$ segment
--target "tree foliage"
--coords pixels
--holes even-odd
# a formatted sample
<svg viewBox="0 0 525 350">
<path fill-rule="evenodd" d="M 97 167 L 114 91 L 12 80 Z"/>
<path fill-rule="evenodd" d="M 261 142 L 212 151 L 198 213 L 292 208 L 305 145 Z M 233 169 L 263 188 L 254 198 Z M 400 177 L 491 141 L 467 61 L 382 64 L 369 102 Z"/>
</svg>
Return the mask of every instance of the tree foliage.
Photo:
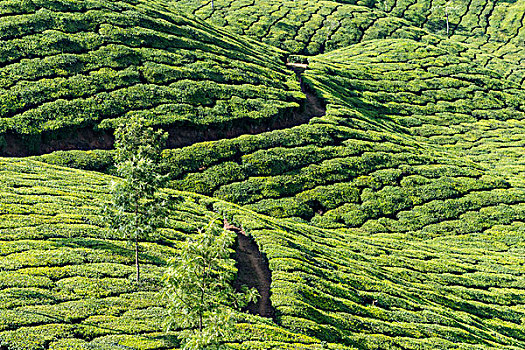
<svg viewBox="0 0 525 350">
<path fill-rule="evenodd" d="M 255 289 L 250 290 L 244 289 L 239 293 L 231 286 L 236 274 L 235 261 L 229 257 L 233 252 L 231 248 L 234 242 L 234 233 L 223 229 L 215 219 L 196 234 L 189 237 L 182 245 L 180 254 L 172 259 L 165 275 L 166 287 L 165 293 L 169 300 L 169 309 L 168 328 L 177 327 L 184 329 L 180 334 L 184 350 L 211 349 L 225 349 L 224 339 L 234 333 L 236 319 L 236 311 L 257 298 L 257 293 Z"/>
<path fill-rule="evenodd" d="M 165 177 L 161 173 L 161 151 L 168 135 L 160 130 L 156 131 L 149 127 L 145 127 L 145 120 L 140 118 L 132 118 L 127 123 L 122 125 L 115 131 L 116 146 L 117 174 L 123 181 L 113 182 L 111 190 L 111 204 L 106 212 L 110 220 L 112 228 L 125 239 L 135 246 L 136 280 L 138 284 L 140 280 L 139 249 L 139 241 L 154 236 L 158 228 L 163 224 L 165 216 L 166 201 L 158 192 L 165 182 Z"/>
</svg>

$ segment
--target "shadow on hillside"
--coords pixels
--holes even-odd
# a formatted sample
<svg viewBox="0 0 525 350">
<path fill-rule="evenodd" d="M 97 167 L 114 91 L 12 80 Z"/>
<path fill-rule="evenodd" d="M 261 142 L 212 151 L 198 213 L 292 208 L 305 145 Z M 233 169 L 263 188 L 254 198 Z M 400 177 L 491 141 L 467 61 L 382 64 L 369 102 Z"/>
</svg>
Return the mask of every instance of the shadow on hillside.
<svg viewBox="0 0 525 350">
<path fill-rule="evenodd" d="M 251 303 L 246 307 L 246 311 L 259 316 L 275 319 L 276 315 L 271 300 L 271 286 L 272 278 L 268 260 L 261 252 L 257 244 L 252 238 L 248 237 L 243 229 L 229 224 L 225 219 L 224 224 L 224 228 L 236 233 L 237 235 L 234 257 L 238 271 L 234 285 L 237 290 L 242 290 L 242 286 L 246 286 L 249 288 L 256 288 L 260 296 L 256 303 Z"/>
<path fill-rule="evenodd" d="M 399 115 L 399 112 L 383 103 L 363 98 L 360 94 L 360 90 L 351 86 L 345 86 L 329 79 L 328 75 L 326 79 L 323 83 L 323 87 L 327 93 L 333 97 L 332 103 L 347 107 L 356 111 L 350 116 L 346 115 L 347 121 L 340 121 L 343 125 L 350 126 L 355 126 L 355 121 L 363 122 L 367 124 L 369 129 L 381 132 L 386 131 L 401 133 L 409 135 L 410 131 L 396 121 L 392 116 Z M 362 123 L 356 123 L 358 124 L 362 126 Z"/>
<path fill-rule="evenodd" d="M 299 79 L 305 98 L 293 98 L 287 102 L 297 102 L 298 107 L 288 107 L 267 117 L 254 119 L 250 117 L 241 118 L 227 122 L 221 122 L 209 123 L 205 125 L 195 124 L 185 121 L 164 125 L 155 126 L 168 132 L 167 148 L 176 148 L 189 146 L 198 142 L 213 141 L 224 139 L 230 139 L 247 134 L 259 134 L 269 131 L 286 129 L 307 123 L 313 118 L 323 116 L 325 112 L 325 102 Z M 0 156 L 11 157 L 23 157 L 47 154 L 57 151 L 82 150 L 86 151 L 98 149 L 109 150 L 114 148 L 114 130 L 103 130 L 92 124 L 84 124 L 74 128 L 65 128 L 48 132 L 43 132 L 33 135 L 23 135 L 12 132 L 0 134 Z"/>
<path fill-rule="evenodd" d="M 182 122 L 175 124 L 156 126 L 168 132 L 169 137 L 166 143 L 166 148 L 176 148 L 189 146 L 198 142 L 213 141 L 238 137 L 247 134 L 260 134 L 268 131 L 286 129 L 306 123 L 319 113 L 312 111 L 307 107 L 310 100 L 306 99 L 290 101 L 299 103 L 299 107 L 287 107 L 278 113 L 264 118 L 254 119 L 249 117 L 241 118 L 224 123 L 210 123 L 205 126 Z M 99 149 L 106 150 L 113 149 L 115 140 L 113 134 L 114 130 L 100 130 L 94 125 L 88 125 L 73 129 L 64 129 L 27 136 L 13 133 L 0 134 L 0 157 L 23 157 L 47 154 L 57 151 L 82 150 L 86 151 Z M 1 142 L 3 137 L 6 142 Z"/>
<path fill-rule="evenodd" d="M 56 302 L 60 300 L 54 295 L 46 293 L 40 292 L 37 290 L 28 289 L 22 288 L 24 289 L 17 289 L 9 290 L 6 294 L 10 297 L 16 298 L 25 302 L 31 300 L 37 300 L 41 303 L 47 304 Z"/>
</svg>

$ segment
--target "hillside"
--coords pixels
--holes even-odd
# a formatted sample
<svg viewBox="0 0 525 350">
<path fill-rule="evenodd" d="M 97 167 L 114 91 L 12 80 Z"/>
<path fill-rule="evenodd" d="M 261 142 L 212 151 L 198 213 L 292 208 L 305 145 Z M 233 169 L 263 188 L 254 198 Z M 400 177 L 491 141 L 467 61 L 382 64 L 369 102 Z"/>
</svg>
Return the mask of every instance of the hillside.
<svg viewBox="0 0 525 350">
<path fill-rule="evenodd" d="M 285 2 L 274 0 L 234 1 L 224 0 L 217 0 L 212 11 L 210 3 L 194 0 L 172 0 L 171 5 L 179 11 L 191 13 L 217 26 L 225 28 L 233 32 L 253 37 L 291 53 L 312 56 L 370 40 L 395 38 L 421 41 L 431 44 L 443 42 L 448 46 L 452 43 L 459 55 L 476 60 L 478 64 L 501 72 L 505 77 L 518 83 L 523 87 L 525 80 L 525 70 L 523 64 L 525 36 L 523 29 L 525 14 L 525 5 L 521 1 L 429 0 L 403 1 L 386 0 L 354 1 L 312 1 L 298 0 Z M 446 38 L 446 10 L 449 14 L 449 38 Z"/>
<path fill-rule="evenodd" d="M 146 281 L 139 291 L 133 283 L 133 255 L 121 240 L 108 237 L 98 216 L 112 177 L 81 171 L 55 167 L 31 161 L 1 159 L 1 182 L 6 185 L 1 196 L 1 277 L 0 338 L 8 349 L 85 349 L 92 348 L 109 349 L 129 346 L 135 349 L 176 349 L 173 333 L 162 333 L 163 302 L 158 293 L 165 260 L 185 235 L 190 234 L 212 217 L 226 217 L 254 237 L 268 258 L 272 274 L 272 302 L 277 314 L 277 324 L 254 316 L 244 328 L 242 349 L 321 348 L 320 340 L 327 341 L 332 349 L 413 349 L 433 349 L 461 342 L 464 349 L 518 349 L 525 346 L 525 334 L 522 329 L 524 290 L 522 224 L 504 225 L 494 224 L 483 232 L 463 232 L 416 239 L 404 234 L 369 234 L 361 230 L 325 230 L 298 223 L 265 217 L 227 203 L 186 193 L 171 192 L 179 204 L 170 214 L 170 227 L 162 231 L 162 240 L 144 243 L 143 263 Z"/>
<path fill-rule="evenodd" d="M 520 204 L 524 199 L 509 194 L 522 192 L 513 186 L 522 187 L 523 93 L 517 85 L 499 78 L 494 73 L 436 47 L 404 40 L 383 40 L 362 44 L 314 58 L 303 78 L 328 101 L 326 116 L 312 120 L 309 124 L 287 130 L 196 145 L 181 149 L 165 151 L 165 155 L 172 166 L 170 174 L 176 178 L 172 185 L 176 188 L 198 192 L 248 206 L 257 211 L 277 217 L 298 217 L 321 225 L 359 227 L 366 224 L 373 231 L 386 229 L 396 231 L 457 218 L 466 212 L 480 209 L 483 205 L 472 203 L 468 198 L 486 190 L 484 204 Z M 460 203 L 456 209 L 436 207 L 437 203 Z M 492 199 L 491 191 L 509 193 Z M 515 216 L 511 215 L 506 218 L 512 222 Z M 423 225 L 414 223 L 421 220 Z"/>
<path fill-rule="evenodd" d="M 262 124 L 291 117 L 291 109 L 298 107 L 302 96 L 291 72 L 285 70 L 282 64 L 282 52 L 249 40 L 242 40 L 209 26 L 202 22 L 169 12 L 148 2 L 118 1 L 34 1 L 0 1 L 0 14 L 2 18 L 0 60 L 0 134 L 5 134 L 0 143 L 3 155 L 26 155 L 45 153 L 59 149 L 111 148 L 111 130 L 123 119 L 138 114 L 150 120 L 152 125 L 183 128 L 171 144 L 184 143 L 200 130 L 213 128 L 218 135 L 227 134 L 233 122 L 246 125 L 245 131 Z"/>
<path fill-rule="evenodd" d="M 7 349 L 117 349 L 127 346 L 136 349 L 173 349 L 178 345 L 174 332 L 166 333 L 163 321 L 166 315 L 165 302 L 160 293 L 162 275 L 167 259 L 174 254 L 185 235 L 194 233 L 212 218 L 222 218 L 218 211 L 213 211 L 215 201 L 194 195 L 171 192 L 172 201 L 177 204 L 177 209 L 170 212 L 169 227 L 163 230 L 159 240 L 142 243 L 145 252 L 141 255 L 143 275 L 143 282 L 139 288 L 133 283 L 134 259 L 133 253 L 120 238 L 109 234 L 100 216 L 102 206 L 106 203 L 110 182 L 116 179 L 92 173 L 49 166 L 38 162 L 0 158 L 0 180 L 3 184 L 0 200 L 0 347 Z M 291 334 L 277 326 L 253 319 L 253 340 L 276 333 L 275 338 L 282 342 L 319 342 L 312 338 Z M 235 210 L 222 205 L 224 212 Z"/>
<path fill-rule="evenodd" d="M 239 236 L 232 252 L 240 277 L 270 296 L 269 312 L 246 315 L 227 344 L 234 349 L 429 349 L 525 349 L 525 79 L 523 33 L 525 10 L 523 1 L 455 1 L 449 17 L 450 35 L 446 37 L 442 0 L 382 1 L 334 1 L 214 0 L 213 10 L 209 1 L 181 0 L 0 0 L 0 157 L 0 163 L 0 350 L 79 349 L 177 350 L 179 328 L 165 333 L 166 301 L 160 297 L 167 260 L 179 251 L 181 242 L 212 219 L 223 220 Z M 166 129 L 171 136 L 162 154 L 170 201 L 168 224 L 158 238 L 143 242 L 141 257 L 145 281 L 139 288 L 134 283 L 134 252 L 121 238 L 110 234 L 100 212 L 107 202 L 114 171 L 113 128 L 138 113 L 154 127 Z M 258 268 L 269 269 L 271 280 L 260 281 L 256 269 L 241 257 L 248 243 L 250 253 L 262 255 Z"/>
<path fill-rule="evenodd" d="M 471 161 L 495 174 L 504 175 L 510 181 L 522 181 L 522 146 L 525 111 L 525 94 L 518 84 L 507 80 L 501 75 L 458 55 L 452 46 L 441 45 L 437 47 L 406 40 L 382 40 L 354 46 L 314 58 L 310 70 L 306 71 L 305 79 L 312 79 L 313 84 L 323 90 L 336 109 L 340 106 L 356 108 L 367 117 L 382 120 L 427 146 L 450 157 L 456 156 Z"/>
</svg>

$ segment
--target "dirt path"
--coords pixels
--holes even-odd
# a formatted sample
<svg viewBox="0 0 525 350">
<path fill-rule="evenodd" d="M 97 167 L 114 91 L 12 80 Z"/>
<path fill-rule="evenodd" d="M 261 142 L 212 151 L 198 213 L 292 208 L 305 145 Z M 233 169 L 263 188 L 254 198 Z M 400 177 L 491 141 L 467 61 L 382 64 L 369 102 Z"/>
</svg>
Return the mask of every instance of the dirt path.
<svg viewBox="0 0 525 350">
<path fill-rule="evenodd" d="M 207 129 L 202 129 L 195 127 L 179 127 L 175 126 L 166 128 L 169 133 L 167 148 L 175 148 L 188 146 L 199 142 L 233 138 L 246 134 L 258 134 L 273 130 L 280 130 L 307 123 L 311 118 L 324 116 L 326 109 L 324 101 L 306 84 L 301 81 L 301 75 L 308 65 L 294 64 L 286 66 L 294 71 L 300 83 L 302 92 L 306 94 L 306 99 L 299 108 L 291 109 L 282 116 L 261 122 L 252 120 L 239 120 L 233 128 L 226 128 L 220 125 L 209 125 Z M 113 149 L 114 139 L 112 130 L 94 130 L 93 125 L 74 130 L 58 131 L 31 136 L 14 134 L 3 135 L 7 144 L 3 148 L 0 134 L 0 156 L 13 157 L 21 157 L 45 154 L 61 150 L 78 150 Z"/>
<path fill-rule="evenodd" d="M 227 229 L 237 234 L 237 243 L 234 257 L 237 263 L 238 272 L 235 287 L 239 289 L 243 284 L 251 288 L 256 288 L 261 296 L 256 303 L 252 303 L 246 308 L 250 313 L 259 315 L 263 317 L 275 318 L 275 311 L 272 306 L 270 297 L 271 293 L 270 289 L 271 285 L 271 273 L 267 259 L 263 256 L 254 240 L 247 236 L 245 232 L 241 229 L 232 225 L 225 221 L 224 226 Z"/>
</svg>

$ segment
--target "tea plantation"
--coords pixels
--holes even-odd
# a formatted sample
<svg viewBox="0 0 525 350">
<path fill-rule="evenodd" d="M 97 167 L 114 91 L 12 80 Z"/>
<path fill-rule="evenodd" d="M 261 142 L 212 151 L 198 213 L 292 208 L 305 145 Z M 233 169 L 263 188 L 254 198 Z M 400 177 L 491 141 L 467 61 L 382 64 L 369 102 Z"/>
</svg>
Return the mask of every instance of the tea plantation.
<svg viewBox="0 0 525 350">
<path fill-rule="evenodd" d="M 169 192 L 178 207 L 169 214 L 169 227 L 163 230 L 161 239 L 144 243 L 143 262 L 146 280 L 139 289 L 134 283 L 133 252 L 119 239 L 108 235 L 99 216 L 113 178 L 84 171 L 55 167 L 32 161 L 2 159 L 0 176 L 3 185 L 1 200 L 1 275 L 0 340 L 6 349 L 117 349 L 126 346 L 135 349 L 177 349 L 174 333 L 163 333 L 164 303 L 159 294 L 160 280 L 166 257 L 176 252 L 178 242 L 212 217 L 225 216 L 254 237 L 268 258 L 272 273 L 272 301 L 277 313 L 276 323 L 252 315 L 239 328 L 239 338 L 230 340 L 234 348 L 247 349 L 320 348 L 324 346 L 334 349 L 423 349 L 452 348 L 460 342 L 463 349 L 519 349 L 525 346 L 524 319 L 525 281 L 524 276 L 523 207 L 504 204 L 483 208 L 463 215 L 465 223 L 453 225 L 443 219 L 439 231 L 417 238 L 407 233 L 370 233 L 364 230 L 349 229 L 329 230 L 291 221 L 274 219 L 221 201 L 181 192 Z M 497 220 L 506 213 L 516 220 L 511 225 Z M 503 190 L 491 190 L 490 194 L 503 196 Z M 481 225 L 469 232 L 470 223 Z M 520 199 L 525 193 L 517 192 L 513 195 Z M 451 226 L 462 231 L 452 233 Z"/>
<path fill-rule="evenodd" d="M 523 185 L 523 140 L 524 94 L 517 84 L 499 78 L 496 74 L 437 47 L 400 39 L 364 43 L 313 58 L 310 67 L 302 77 L 329 101 L 326 115 L 300 127 L 253 136 L 196 145 L 181 149 L 164 151 L 171 166 L 170 173 L 175 179 L 171 184 L 176 188 L 198 192 L 248 206 L 257 211 L 277 217 L 297 217 L 325 227 L 365 227 L 370 230 L 406 231 L 418 228 L 437 232 L 446 225 L 443 220 L 458 220 L 463 214 L 480 215 L 481 203 L 521 204 L 519 185 Z M 456 222 L 447 224 L 457 230 Z M 481 201 L 473 206 L 472 198 Z M 515 216 L 511 215 L 506 218 L 513 222 Z M 493 197 L 500 190 L 503 195 Z"/>
<path fill-rule="evenodd" d="M 0 180 L 3 184 L 0 199 L 0 328 L 0 347 L 7 349 L 121 349 L 126 346 L 135 349 L 169 349 L 178 348 L 174 332 L 166 333 L 163 323 L 166 316 L 165 301 L 160 294 L 162 274 L 168 257 L 172 256 L 185 235 L 194 233 L 213 218 L 222 218 L 219 212 L 232 213 L 240 210 L 213 200 L 185 193 L 168 192 L 173 202 L 177 204 L 177 209 L 170 212 L 168 228 L 162 230 L 160 239 L 143 243 L 144 252 L 141 256 L 144 278 L 139 288 L 133 280 L 134 262 L 133 251 L 121 240 L 108 232 L 101 218 L 101 208 L 107 201 L 110 183 L 117 179 L 92 173 L 49 166 L 33 161 L 0 159 Z M 288 331 L 263 319 L 252 316 L 238 332 L 245 337 L 247 333 L 254 343 L 259 339 L 269 339 L 279 343 L 320 343 L 316 339 Z"/>
<path fill-rule="evenodd" d="M 217 26 L 226 28 L 233 32 L 249 36 L 283 49 L 290 53 L 311 56 L 365 41 L 389 38 L 400 38 L 426 42 L 433 44 L 443 41 L 454 43 L 455 48 L 460 48 L 460 55 L 474 59 L 480 64 L 494 70 L 500 70 L 506 78 L 516 81 L 522 86 L 525 82 L 525 69 L 523 63 L 525 40 L 524 22 L 525 18 L 525 4 L 521 1 L 457 0 L 453 1 L 433 0 L 398 1 L 394 0 L 320 1 L 297 0 L 291 1 L 265 0 L 248 0 L 244 1 L 216 0 L 212 9 L 209 2 L 194 0 L 172 0 L 171 5 L 178 10 L 192 13 Z M 449 39 L 446 34 L 446 15 L 447 11 L 449 15 Z"/>
<path fill-rule="evenodd" d="M 224 128 L 234 121 L 257 123 L 261 120 L 278 119 L 297 106 L 301 98 L 298 85 L 293 76 L 282 64 L 282 52 L 251 41 L 242 41 L 199 21 L 169 12 L 156 6 L 154 1 L 133 2 L 97 1 L 10 1 L 0 1 L 1 28 L 0 72 L 0 134 L 5 134 L 0 143 L 10 154 L 38 152 L 42 139 L 49 140 L 59 139 L 79 128 L 112 129 L 122 120 L 133 115 L 141 115 L 156 125 L 200 128 L 212 125 L 216 128 Z M 21 140 L 24 150 L 13 150 L 13 144 Z"/>
<path fill-rule="evenodd" d="M 244 314 L 233 335 L 223 341 L 232 349 L 429 349 L 525 349 L 525 1 L 439 0 L 276 1 L 272 0 L 0 0 L 0 154 L 19 158 L 0 158 L 0 350 L 77 349 L 179 349 L 178 328 L 166 332 L 166 299 L 162 297 L 163 276 L 168 260 L 179 252 L 183 240 L 213 219 L 225 220 L 250 236 L 267 259 L 271 275 L 270 297 L 275 318 Z M 140 256 L 144 281 L 139 287 L 134 281 L 134 249 L 108 229 L 102 215 L 114 175 L 113 128 L 135 114 L 145 117 L 149 124 L 171 134 L 162 155 L 170 202 L 167 224 L 156 237 L 142 242 Z"/>
</svg>

